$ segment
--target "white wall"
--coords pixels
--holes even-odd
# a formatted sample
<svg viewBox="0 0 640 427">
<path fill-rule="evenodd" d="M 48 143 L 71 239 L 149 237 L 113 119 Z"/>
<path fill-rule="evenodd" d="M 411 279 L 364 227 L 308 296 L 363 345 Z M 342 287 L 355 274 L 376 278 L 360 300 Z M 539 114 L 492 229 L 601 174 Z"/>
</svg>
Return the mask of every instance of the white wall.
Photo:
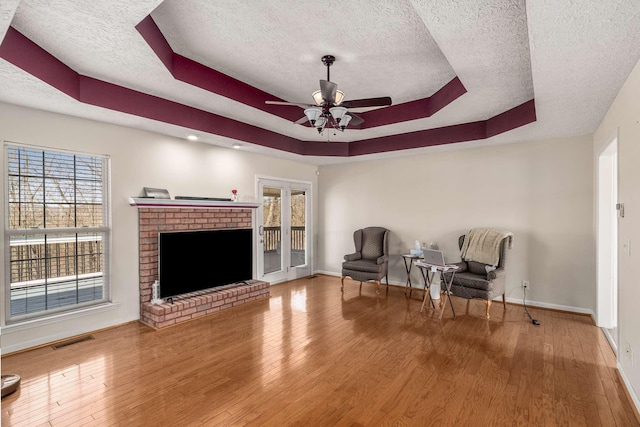
<svg viewBox="0 0 640 427">
<path fill-rule="evenodd" d="M 636 406 L 640 411 L 640 404 L 638 398 L 640 394 L 640 311 L 638 307 L 640 300 L 640 286 L 638 282 L 640 275 L 640 120 L 640 106 L 638 99 L 640 92 L 640 64 L 637 64 L 620 91 L 594 136 L 593 163 L 597 164 L 599 154 L 618 132 L 618 169 L 619 201 L 625 204 L 625 217 L 619 220 L 618 242 L 619 260 L 618 272 L 619 288 L 619 309 L 618 314 L 619 348 L 618 361 L 620 372 L 630 388 L 635 399 Z M 625 355 L 625 345 L 631 346 L 634 361 Z M 626 240 L 630 240 L 630 255 L 625 254 L 623 247 Z M 597 187 L 594 183 L 594 194 L 597 195 Z"/>
<path fill-rule="evenodd" d="M 408 252 L 416 239 L 427 242 L 436 241 L 449 261 L 459 261 L 458 236 L 475 227 L 495 227 L 510 230 L 515 234 L 512 250 L 508 254 L 506 298 L 522 299 L 521 280 L 526 279 L 532 283 L 526 298 L 551 307 L 566 308 L 591 313 L 595 308 L 595 269 L 594 236 L 592 226 L 592 142 L 590 137 L 554 140 L 427 154 L 402 158 L 320 167 L 319 196 L 320 201 L 317 261 L 317 270 L 340 274 L 343 254 L 353 252 L 352 232 L 358 228 L 375 224 L 391 229 L 390 252 L 390 281 L 404 284 L 406 274 L 399 254 Z M 422 283 L 415 270 L 411 280 Z"/>
<path fill-rule="evenodd" d="M 167 188 L 172 195 L 231 197 L 231 189 L 238 189 L 241 201 L 248 196 L 255 197 L 255 178 L 257 174 L 312 182 L 314 192 L 317 184 L 316 167 L 300 163 L 173 138 L 148 132 L 0 103 L 0 140 L 90 153 L 110 155 L 111 160 L 112 232 L 112 294 L 114 305 L 111 309 L 97 313 L 93 311 L 77 319 L 62 318 L 57 322 L 45 325 L 41 322 L 19 327 L 2 327 L 1 344 L 3 354 L 8 352 L 139 319 L 137 209 L 128 205 L 128 197 L 139 195 L 143 187 Z M 0 177 L 0 200 L 5 200 L 4 172 Z M 0 314 L 4 325 L 4 294 L 0 291 Z M 4 259 L 4 245 L 1 246 L 0 259 Z M 0 161 L 4 165 L 4 149 Z M 2 276 L 4 281 L 4 262 Z"/>
</svg>

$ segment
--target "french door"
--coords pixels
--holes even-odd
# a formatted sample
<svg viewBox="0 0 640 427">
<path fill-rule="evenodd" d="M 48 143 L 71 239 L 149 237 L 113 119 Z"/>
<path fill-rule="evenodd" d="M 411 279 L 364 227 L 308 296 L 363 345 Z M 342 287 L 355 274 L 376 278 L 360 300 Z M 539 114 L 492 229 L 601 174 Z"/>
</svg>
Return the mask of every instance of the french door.
<svg viewBox="0 0 640 427">
<path fill-rule="evenodd" d="M 259 177 L 257 181 L 258 197 L 262 203 L 258 210 L 256 217 L 257 222 L 256 245 L 258 256 L 257 268 L 259 279 L 275 283 L 311 275 L 311 235 L 310 231 L 311 195 L 311 184 L 307 182 L 291 181 Z"/>
</svg>

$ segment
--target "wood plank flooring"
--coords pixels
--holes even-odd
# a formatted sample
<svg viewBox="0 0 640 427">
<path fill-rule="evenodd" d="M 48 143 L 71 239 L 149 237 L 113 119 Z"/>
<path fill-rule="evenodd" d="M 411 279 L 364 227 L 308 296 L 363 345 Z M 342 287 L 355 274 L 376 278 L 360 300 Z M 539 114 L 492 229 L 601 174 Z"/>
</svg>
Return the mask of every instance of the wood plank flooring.
<svg viewBox="0 0 640 427">
<path fill-rule="evenodd" d="M 530 425 L 541 426 L 640 426 L 615 369 L 615 358 L 601 331 L 585 316 L 531 308 L 532 315 L 542 323 L 534 327 L 519 305 L 492 304 L 490 321 L 485 319 L 483 301 L 471 301 L 469 313 L 465 313 L 466 300 L 452 299 L 459 315 L 454 321 L 448 307 L 441 322 L 435 310 L 420 311 L 422 291 L 414 291 L 411 298 L 405 297 L 403 288 L 393 287 L 377 297 L 374 284 L 364 284 L 359 294 L 358 283 L 346 280 L 344 296 L 340 292 L 340 278 L 319 276 L 272 286 L 269 300 L 254 302 L 159 331 L 134 323 L 92 334 L 96 339 L 56 349 L 45 347 L 2 357 L 2 372 L 22 375 L 21 390 L 2 399 L 2 426 L 214 426 L 245 425 L 278 426 L 289 425 L 310 426 L 427 425 L 450 426 Z"/>
</svg>

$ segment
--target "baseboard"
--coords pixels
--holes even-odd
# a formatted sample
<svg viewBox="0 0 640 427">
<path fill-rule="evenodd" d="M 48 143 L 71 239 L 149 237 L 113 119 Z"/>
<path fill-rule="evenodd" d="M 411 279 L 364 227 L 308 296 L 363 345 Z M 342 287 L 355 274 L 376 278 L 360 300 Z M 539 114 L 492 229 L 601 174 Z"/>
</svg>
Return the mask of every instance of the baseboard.
<svg viewBox="0 0 640 427">
<path fill-rule="evenodd" d="M 626 392 L 630 399 L 634 405 L 636 419 L 640 424 L 640 401 L 633 388 L 631 383 L 625 374 L 621 364 L 617 361 L 617 371 L 624 384 Z"/>
<path fill-rule="evenodd" d="M 340 274 L 331 271 L 319 270 L 315 270 L 314 269 L 313 274 L 318 274 L 325 275 L 329 276 L 340 277 Z"/>
<path fill-rule="evenodd" d="M 122 326 L 131 323 L 138 323 L 139 319 L 133 319 L 135 320 L 125 321 L 125 322 L 89 330 L 75 329 L 72 331 L 65 331 L 60 333 L 39 338 L 15 345 L 2 348 L 2 356 L 14 355 L 44 347 L 50 346 L 60 342 L 75 338 L 100 332 Z"/>
<path fill-rule="evenodd" d="M 526 302 L 527 306 L 540 308 L 544 308 L 559 311 L 589 315 L 595 324 L 595 314 L 592 310 L 579 307 L 561 305 L 527 300 Z M 332 271 L 316 270 L 315 269 L 314 274 L 321 274 L 331 276 L 340 277 L 340 274 Z M 507 297 L 506 301 L 513 304 L 523 305 L 523 299 Z M 389 285 L 401 286 L 405 286 L 405 282 L 389 281 Z M 501 297 L 497 297 L 495 301 L 501 301 Z"/>
<path fill-rule="evenodd" d="M 24 321 L 19 323 L 7 325 L 2 327 L 2 335 L 15 334 L 26 331 L 50 326 L 59 323 L 77 321 L 87 316 L 115 310 L 120 308 L 120 303 L 106 303 L 98 305 L 86 307 L 78 310 L 56 314 L 47 317 Z M 42 346 L 52 342 L 66 339 L 72 336 L 80 335 L 93 332 L 93 329 L 88 329 L 85 327 L 77 327 L 70 330 L 62 327 L 58 331 L 49 335 L 39 336 L 32 339 L 8 346 L 4 341 L 0 350 L 0 354 L 5 355 Z M 120 324 L 115 325 L 105 325 L 104 327 L 116 326 Z"/>
<path fill-rule="evenodd" d="M 618 350 L 617 345 L 608 328 L 599 328 L 601 329 L 610 346 L 613 351 L 616 358 L 617 360 L 618 354 Z"/>
<path fill-rule="evenodd" d="M 542 302 L 526 300 L 526 306 L 532 307 L 543 308 L 558 311 L 562 311 L 566 312 L 583 314 L 588 315 L 593 319 L 595 319 L 595 314 L 592 309 L 587 309 L 579 307 L 561 305 Z M 518 298 L 513 298 L 507 297 L 506 301 L 513 304 L 523 305 L 523 300 Z M 499 300 L 500 298 L 496 299 Z"/>
</svg>

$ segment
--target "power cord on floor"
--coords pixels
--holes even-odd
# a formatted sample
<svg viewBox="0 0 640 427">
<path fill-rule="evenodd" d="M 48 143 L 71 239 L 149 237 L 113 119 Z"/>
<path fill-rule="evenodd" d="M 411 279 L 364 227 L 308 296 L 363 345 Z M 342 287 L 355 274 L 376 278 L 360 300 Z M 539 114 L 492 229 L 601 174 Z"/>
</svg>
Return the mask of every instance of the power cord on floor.
<svg viewBox="0 0 640 427">
<path fill-rule="evenodd" d="M 532 323 L 533 324 L 537 326 L 540 325 L 540 322 L 532 317 L 527 308 L 526 303 L 526 291 L 527 287 L 523 288 L 523 303 L 524 309 L 526 313 L 530 319 Z"/>
</svg>

